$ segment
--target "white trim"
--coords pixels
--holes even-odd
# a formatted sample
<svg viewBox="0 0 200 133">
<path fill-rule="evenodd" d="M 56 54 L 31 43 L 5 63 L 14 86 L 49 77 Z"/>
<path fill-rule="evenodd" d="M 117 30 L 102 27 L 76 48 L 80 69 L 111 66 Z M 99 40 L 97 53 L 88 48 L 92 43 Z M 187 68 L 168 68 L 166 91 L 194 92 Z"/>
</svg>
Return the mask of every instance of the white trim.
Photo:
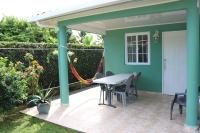
<svg viewBox="0 0 200 133">
<path fill-rule="evenodd" d="M 164 47 L 163 43 L 164 39 L 163 36 L 164 32 L 162 32 L 162 43 L 161 41 L 162 47 L 162 94 L 164 94 L 164 68 L 163 70 L 164 64 Z"/>
<path fill-rule="evenodd" d="M 150 58 L 151 60 L 150 56 L 151 56 L 150 50 L 151 48 L 150 44 L 151 44 L 150 40 L 151 36 L 150 37 L 150 32 L 137 32 L 133 33 L 125 33 L 125 64 L 128 65 L 149 65 L 151 64 L 150 61 L 151 63 Z M 138 46 L 137 42 L 138 44 L 137 37 L 139 35 L 147 35 L 148 37 L 148 62 L 146 63 L 139 63 L 138 60 Z M 137 41 L 136 46 L 136 61 L 137 62 L 133 63 L 128 62 L 128 56 L 127 45 L 128 47 L 127 41 L 127 37 L 129 36 L 136 36 L 136 43 Z"/>
</svg>

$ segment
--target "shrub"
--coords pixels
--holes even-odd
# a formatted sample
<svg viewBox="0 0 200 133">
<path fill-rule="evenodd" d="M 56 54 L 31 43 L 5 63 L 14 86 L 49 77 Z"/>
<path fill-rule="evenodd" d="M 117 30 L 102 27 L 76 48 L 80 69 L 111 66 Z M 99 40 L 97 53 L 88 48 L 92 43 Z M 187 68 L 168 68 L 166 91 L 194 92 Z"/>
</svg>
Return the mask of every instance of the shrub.
<svg viewBox="0 0 200 133">
<path fill-rule="evenodd" d="M 23 102 L 27 97 L 27 84 L 26 77 L 22 71 L 18 70 L 19 68 L 19 64 L 15 64 L 7 60 L 9 59 L 0 57 L 0 110 L 6 110 L 17 104 L 19 104 Z"/>
<path fill-rule="evenodd" d="M 29 95 L 33 95 L 37 93 L 38 92 L 40 87 L 39 86 L 39 82 L 40 76 L 44 69 L 43 70 L 43 66 L 42 66 L 37 62 L 39 61 L 34 60 L 34 58 L 32 54 L 28 53 L 26 53 L 24 57 L 27 62 L 28 60 L 28 66 L 26 67 L 24 72 L 26 76 L 26 79 L 28 84 L 29 90 L 28 88 L 28 93 Z"/>
</svg>

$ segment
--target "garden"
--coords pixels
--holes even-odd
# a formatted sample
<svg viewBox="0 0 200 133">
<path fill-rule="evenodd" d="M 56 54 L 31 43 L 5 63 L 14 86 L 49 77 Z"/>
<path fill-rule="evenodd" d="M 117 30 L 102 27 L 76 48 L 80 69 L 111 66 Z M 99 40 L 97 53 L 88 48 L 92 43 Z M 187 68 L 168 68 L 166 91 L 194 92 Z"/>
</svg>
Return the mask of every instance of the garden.
<svg viewBox="0 0 200 133">
<path fill-rule="evenodd" d="M 1 20 L 0 25 L 0 132 L 25 132 L 29 131 L 34 132 L 38 132 L 42 127 L 43 132 L 77 132 L 70 129 L 68 129 L 30 117 L 20 113 L 20 111 L 28 107 L 36 106 L 40 102 L 47 102 L 55 97 L 59 96 L 58 60 L 58 51 L 57 46 L 56 31 L 53 29 L 40 28 L 35 24 L 31 24 L 23 20 L 19 20 L 13 17 L 8 17 Z M 79 37 L 73 35 L 72 31 L 70 30 L 66 32 L 71 37 L 67 40 L 69 44 L 66 48 L 66 54 L 69 53 L 70 58 L 74 66 L 82 77 L 85 79 L 89 79 L 93 77 L 103 54 L 103 47 L 102 43 L 91 41 L 93 40 L 92 36 L 86 35 L 89 33 L 79 32 Z M 69 68 L 69 82 L 70 92 L 79 89 L 83 86 L 73 75 Z"/>
</svg>

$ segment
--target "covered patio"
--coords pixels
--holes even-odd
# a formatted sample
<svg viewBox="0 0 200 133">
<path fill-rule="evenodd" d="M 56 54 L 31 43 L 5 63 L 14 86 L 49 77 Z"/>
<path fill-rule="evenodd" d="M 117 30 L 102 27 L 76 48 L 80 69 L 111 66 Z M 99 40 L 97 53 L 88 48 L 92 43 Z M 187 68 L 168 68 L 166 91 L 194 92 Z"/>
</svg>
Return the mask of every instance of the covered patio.
<svg viewBox="0 0 200 133">
<path fill-rule="evenodd" d="M 184 119 L 185 109 L 183 115 L 179 115 L 178 106 L 175 106 L 173 116 L 173 120 L 170 120 L 169 112 L 170 106 L 171 101 L 173 97 L 156 93 L 140 91 L 138 98 L 133 98 L 129 99 L 126 107 L 123 107 L 121 103 L 117 102 L 115 98 L 114 99 L 113 104 L 117 106 L 117 108 L 113 108 L 108 106 L 98 106 L 99 99 L 99 95 L 100 87 L 99 86 L 91 88 L 86 88 L 79 92 L 70 95 L 69 98 L 70 102 L 68 106 L 62 106 L 60 103 L 60 99 L 53 100 L 51 104 L 51 108 L 48 115 L 39 115 L 36 108 L 27 109 L 22 112 L 24 113 L 56 124 L 83 132 L 92 133 L 112 132 L 115 133 L 132 133 L 134 130 L 134 133 L 148 132 L 149 133 L 179 133 L 177 132 L 185 133 L 189 133 L 193 131 L 184 127 Z"/>
<path fill-rule="evenodd" d="M 101 132 L 109 130 L 111 132 L 152 132 L 179 132 L 187 132 L 184 127 L 184 122 L 188 127 L 197 128 L 198 103 L 199 69 L 199 9 L 198 0 L 147 0 L 136 0 L 128 1 L 115 2 L 97 6 L 56 15 L 40 17 L 35 20 L 39 24 L 51 27 L 58 26 L 59 55 L 60 100 L 56 100 L 52 102 L 52 108 L 49 116 L 38 115 L 35 109 L 28 110 L 24 111 L 29 114 L 55 123 L 85 132 Z M 142 72 L 142 79 L 139 86 L 142 90 L 160 93 L 156 93 L 144 92 L 140 93 L 138 99 L 132 100 L 134 102 L 123 108 L 119 103 L 116 109 L 97 105 L 99 96 L 99 88 L 94 88 L 69 96 L 68 77 L 67 44 L 67 38 L 66 29 L 68 28 L 77 29 L 104 35 L 105 49 L 105 71 L 111 70 L 115 73 L 123 73 Z M 174 114 L 174 120 L 170 122 L 169 115 L 169 109 L 171 98 L 170 96 L 162 95 L 163 91 L 163 73 L 164 65 L 162 57 L 163 53 L 162 33 L 168 31 L 179 31 L 186 30 L 186 55 L 184 59 L 186 63 L 185 76 L 179 75 L 177 77 L 185 77 L 186 87 L 181 89 L 187 89 L 186 114 L 180 116 L 176 110 Z M 134 61 L 134 56 L 129 60 L 127 52 L 125 40 L 126 34 L 133 36 L 138 33 L 138 39 L 141 31 L 145 33 L 144 38 L 149 38 L 144 41 L 145 45 L 149 45 L 148 52 L 142 54 L 144 55 L 142 61 L 138 58 Z M 154 35 L 156 30 L 160 31 L 156 37 L 160 37 L 156 45 Z"/>
</svg>

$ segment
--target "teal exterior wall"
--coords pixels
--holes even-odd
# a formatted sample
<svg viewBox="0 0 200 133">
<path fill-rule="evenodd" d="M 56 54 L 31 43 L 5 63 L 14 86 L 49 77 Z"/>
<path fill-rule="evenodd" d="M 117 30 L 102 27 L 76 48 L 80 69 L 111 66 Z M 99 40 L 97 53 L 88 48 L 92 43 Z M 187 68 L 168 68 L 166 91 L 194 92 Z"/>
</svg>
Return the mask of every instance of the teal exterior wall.
<svg viewBox="0 0 200 133">
<path fill-rule="evenodd" d="M 172 25 L 152 26 L 148 26 L 140 28 L 135 28 L 123 29 L 119 30 L 107 31 L 105 39 L 105 70 L 111 70 L 115 73 L 119 73 L 142 72 L 142 76 L 140 79 L 138 87 L 143 90 L 159 92 L 163 91 L 162 90 L 162 31 L 169 31 L 186 30 L 186 24 L 170 24 Z M 113 19 L 134 16 L 149 14 L 166 12 L 180 10 L 187 10 L 187 20 L 186 18 L 188 32 L 187 37 L 187 105 L 191 105 L 186 107 L 186 120 L 185 122 L 187 126 L 197 126 L 198 106 L 198 90 L 197 90 L 199 82 L 199 31 L 199 16 L 198 18 L 199 12 L 197 6 L 197 0 L 180 0 L 173 2 L 160 4 L 158 5 L 147 6 L 130 9 L 123 10 L 110 12 L 99 14 L 91 15 L 87 15 L 83 17 L 69 19 L 67 20 L 59 21 L 59 25 L 60 27 L 84 23 L 95 21 Z M 139 65 L 135 66 L 131 65 L 125 65 L 125 33 L 145 32 L 149 31 L 151 36 L 151 53 L 150 65 Z M 61 103 L 65 104 L 69 103 L 68 86 L 64 85 L 68 83 L 68 77 L 63 75 L 61 71 L 67 72 L 67 61 L 62 62 L 62 60 L 66 58 L 64 54 L 65 52 L 63 48 L 59 50 L 59 66 L 61 89 Z M 59 40 L 59 46 L 64 46 L 65 43 L 63 30 L 60 30 L 60 33 L 58 34 Z M 152 36 L 155 30 L 160 30 L 160 40 L 156 43 L 152 38 Z"/>
<path fill-rule="evenodd" d="M 187 30 L 186 29 L 186 24 L 182 23 L 178 24 L 171 24 L 165 25 L 151 26 L 132 28 L 107 31 L 104 39 L 105 49 L 105 71 L 111 70 L 115 73 L 125 73 L 138 72 L 142 72 L 142 76 L 138 82 L 138 89 L 142 90 L 158 92 L 162 92 L 162 32 L 169 31 Z M 126 65 L 125 62 L 125 34 L 128 33 L 133 33 L 135 32 L 150 32 L 150 65 Z M 155 41 L 152 37 L 155 30 L 159 30 L 160 34 L 160 37 L 158 41 Z"/>
</svg>

